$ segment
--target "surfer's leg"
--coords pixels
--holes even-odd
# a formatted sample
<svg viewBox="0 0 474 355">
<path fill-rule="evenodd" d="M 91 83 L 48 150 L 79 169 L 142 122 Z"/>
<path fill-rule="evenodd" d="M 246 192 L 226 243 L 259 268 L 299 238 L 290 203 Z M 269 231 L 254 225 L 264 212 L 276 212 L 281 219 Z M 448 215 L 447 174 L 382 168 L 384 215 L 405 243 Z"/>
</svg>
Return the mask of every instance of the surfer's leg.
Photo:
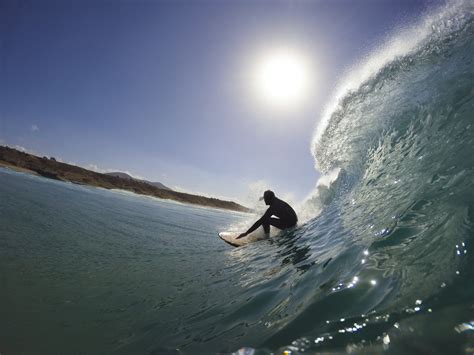
<svg viewBox="0 0 474 355">
<path fill-rule="evenodd" d="M 275 227 L 280 229 L 284 229 L 287 228 L 287 224 L 284 220 L 276 218 L 270 218 L 270 225 L 274 226 Z"/>
<path fill-rule="evenodd" d="M 279 222 L 275 222 L 280 220 L 272 217 L 268 217 L 270 218 L 265 219 L 262 223 L 263 228 L 265 233 L 268 234 L 270 231 L 270 225 L 277 226 L 275 225 Z"/>
<path fill-rule="evenodd" d="M 271 218 L 264 220 L 262 224 L 265 234 L 269 234 L 270 230 L 270 226 Z"/>
<path fill-rule="evenodd" d="M 270 231 L 270 225 L 282 230 L 289 227 L 288 222 L 282 219 L 272 217 L 265 220 L 263 221 L 262 225 L 266 234 L 268 234 Z"/>
</svg>

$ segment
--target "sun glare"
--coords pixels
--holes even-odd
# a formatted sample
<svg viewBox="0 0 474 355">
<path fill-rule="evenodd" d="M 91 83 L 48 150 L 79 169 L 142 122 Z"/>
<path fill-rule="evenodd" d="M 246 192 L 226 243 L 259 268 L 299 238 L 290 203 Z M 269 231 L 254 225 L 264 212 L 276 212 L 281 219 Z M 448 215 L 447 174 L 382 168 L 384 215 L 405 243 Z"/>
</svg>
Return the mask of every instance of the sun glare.
<svg viewBox="0 0 474 355">
<path fill-rule="evenodd" d="M 256 68 L 256 83 L 257 93 L 265 103 L 280 108 L 293 107 L 301 103 L 309 94 L 311 78 L 310 77 L 310 69 L 308 64 L 304 57 L 288 50 L 281 50 L 269 53 L 260 60 Z"/>
</svg>

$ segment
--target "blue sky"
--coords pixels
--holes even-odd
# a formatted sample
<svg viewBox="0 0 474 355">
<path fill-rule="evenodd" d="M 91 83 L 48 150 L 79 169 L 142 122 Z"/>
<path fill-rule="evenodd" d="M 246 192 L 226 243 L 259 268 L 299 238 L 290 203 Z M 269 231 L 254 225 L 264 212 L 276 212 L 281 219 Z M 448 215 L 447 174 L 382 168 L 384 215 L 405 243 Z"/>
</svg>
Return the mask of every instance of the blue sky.
<svg viewBox="0 0 474 355">
<path fill-rule="evenodd" d="M 298 202 L 311 192 L 319 176 L 310 152 L 310 143 L 319 118 L 337 83 L 348 69 L 363 58 L 391 33 L 420 17 L 423 12 L 436 5 L 434 1 L 347 0 L 323 1 L 132 1 L 18 1 L 4 0 L 0 6 L 1 73 L 0 78 L 0 144 L 23 147 L 38 154 L 51 156 L 86 167 L 94 166 L 101 170 L 121 170 L 186 191 L 247 202 L 264 187 L 270 187 L 278 194 Z M 250 88 L 252 67 L 263 50 L 280 46 L 291 48 L 305 54 L 314 69 L 310 99 L 298 109 L 282 112 L 261 105 Z"/>
</svg>

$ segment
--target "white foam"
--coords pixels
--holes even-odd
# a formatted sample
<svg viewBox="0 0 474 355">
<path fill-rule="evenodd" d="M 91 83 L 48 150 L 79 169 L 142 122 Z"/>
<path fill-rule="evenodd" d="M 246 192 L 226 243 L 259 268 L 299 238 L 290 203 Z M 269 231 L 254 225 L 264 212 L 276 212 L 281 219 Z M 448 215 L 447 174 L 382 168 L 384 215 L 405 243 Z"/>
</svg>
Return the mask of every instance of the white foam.
<svg viewBox="0 0 474 355">
<path fill-rule="evenodd" d="M 321 193 L 322 189 L 327 190 L 331 188 L 331 184 L 335 182 L 339 176 L 341 169 L 337 168 L 332 170 L 328 173 L 320 177 L 314 189 L 303 201 L 297 208 L 298 213 L 299 223 L 304 223 L 317 216 L 322 211 L 323 205 L 321 198 Z"/>
</svg>

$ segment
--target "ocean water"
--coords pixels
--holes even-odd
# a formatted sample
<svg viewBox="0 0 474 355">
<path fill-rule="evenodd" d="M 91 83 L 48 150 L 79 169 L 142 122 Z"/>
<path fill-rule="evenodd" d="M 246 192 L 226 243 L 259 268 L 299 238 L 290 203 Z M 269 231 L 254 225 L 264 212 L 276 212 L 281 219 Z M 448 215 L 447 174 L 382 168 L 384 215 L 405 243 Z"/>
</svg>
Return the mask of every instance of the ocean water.
<svg viewBox="0 0 474 355">
<path fill-rule="evenodd" d="M 120 192 L 75 185 L 0 169 L 0 223 L 1 227 L 0 248 L 0 315 L 0 350 L 1 354 L 36 353 L 148 353 L 208 336 L 206 327 L 190 327 L 191 321 L 220 302 L 221 313 L 226 313 L 231 297 L 240 292 L 239 285 L 228 276 L 228 268 L 238 261 L 230 249 L 217 237 L 216 232 L 241 219 L 245 215 L 226 211 L 196 207 Z M 208 326 L 214 323 L 209 319 Z"/>
<path fill-rule="evenodd" d="M 456 1 L 427 15 L 416 24 L 388 38 L 386 43 L 349 71 L 324 113 L 314 137 L 313 150 L 317 167 L 323 174 L 314 191 L 298 211 L 302 221 L 299 227 L 272 239 L 234 249 L 218 239 L 217 232 L 250 220 L 248 215 L 189 206 L 124 193 L 69 184 L 0 169 L 0 352 L 5 354 L 40 353 L 135 354 L 239 352 L 243 354 L 313 353 L 474 354 L 474 99 L 474 34 L 472 1 Z"/>
</svg>

